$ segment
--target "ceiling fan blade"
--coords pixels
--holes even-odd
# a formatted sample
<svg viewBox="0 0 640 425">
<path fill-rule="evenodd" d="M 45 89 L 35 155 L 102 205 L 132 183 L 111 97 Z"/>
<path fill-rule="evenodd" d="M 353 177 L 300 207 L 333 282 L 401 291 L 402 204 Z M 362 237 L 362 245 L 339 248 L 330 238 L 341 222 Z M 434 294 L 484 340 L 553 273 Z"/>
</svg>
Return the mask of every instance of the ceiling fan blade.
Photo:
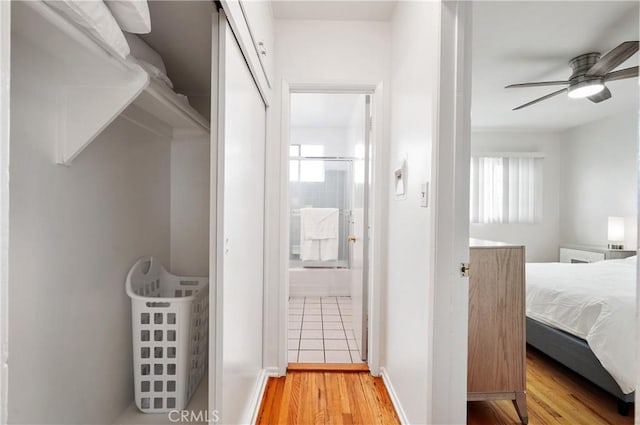
<svg viewBox="0 0 640 425">
<path fill-rule="evenodd" d="M 608 99 L 612 97 L 611 93 L 609 89 L 605 87 L 603 90 L 596 94 L 588 97 L 589 100 L 595 103 L 599 103 Z"/>
<path fill-rule="evenodd" d="M 587 76 L 603 76 L 608 72 L 614 69 L 621 64 L 638 51 L 639 47 L 639 41 L 628 41 L 619 45 L 600 58 L 585 74 Z"/>
<path fill-rule="evenodd" d="M 631 78 L 638 77 L 639 73 L 639 66 L 634 66 L 636 67 L 632 67 L 616 71 L 611 72 L 605 75 L 605 81 L 611 81 Z"/>
<path fill-rule="evenodd" d="M 510 88 L 531 87 L 543 86 L 560 85 L 568 85 L 570 81 L 549 81 L 545 82 L 536 82 L 528 83 L 512 84 L 505 87 L 506 88 Z"/>
<path fill-rule="evenodd" d="M 568 87 L 563 89 L 559 90 L 542 97 L 517 107 L 512 110 L 518 110 L 530 106 L 534 104 L 545 100 L 557 95 L 568 91 Z"/>
</svg>

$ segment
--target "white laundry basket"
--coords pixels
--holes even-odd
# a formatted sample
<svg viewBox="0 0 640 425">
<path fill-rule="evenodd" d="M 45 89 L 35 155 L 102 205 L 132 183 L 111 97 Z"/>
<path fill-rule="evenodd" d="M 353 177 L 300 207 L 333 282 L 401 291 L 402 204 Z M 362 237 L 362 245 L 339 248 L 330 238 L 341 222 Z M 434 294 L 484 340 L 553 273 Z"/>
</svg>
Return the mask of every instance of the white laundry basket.
<svg viewBox="0 0 640 425">
<path fill-rule="evenodd" d="M 184 409 L 204 375 L 207 357 L 208 323 L 208 278 L 180 277 L 168 273 L 157 259 L 152 257 L 145 257 L 138 260 L 129 271 L 126 282 L 126 291 L 132 302 L 133 360 L 135 388 L 135 401 L 138 408 L 144 413 L 159 413 Z"/>
</svg>

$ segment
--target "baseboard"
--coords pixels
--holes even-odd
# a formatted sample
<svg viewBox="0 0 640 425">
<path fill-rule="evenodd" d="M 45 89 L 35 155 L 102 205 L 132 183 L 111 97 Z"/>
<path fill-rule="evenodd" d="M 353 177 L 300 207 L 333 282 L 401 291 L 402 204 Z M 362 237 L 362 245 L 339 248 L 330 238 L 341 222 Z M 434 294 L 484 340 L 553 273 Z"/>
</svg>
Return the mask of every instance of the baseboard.
<svg viewBox="0 0 640 425">
<path fill-rule="evenodd" d="M 267 382 L 269 377 L 269 369 L 261 369 L 253 392 L 249 400 L 248 407 L 248 415 L 249 419 L 241 422 L 246 423 L 255 424 L 258 418 L 259 413 L 263 397 L 266 387 Z"/>
<path fill-rule="evenodd" d="M 370 372 L 367 364 L 363 363 L 362 364 L 342 363 L 288 363 L 287 372 L 329 372 L 352 373 Z"/>
<path fill-rule="evenodd" d="M 275 366 L 271 367 L 266 368 L 266 371 L 267 377 L 280 377 L 281 375 L 279 371 L 279 368 Z"/>
<path fill-rule="evenodd" d="M 393 405 L 399 418 L 401 424 L 405 425 L 409 425 L 409 422 L 400 402 L 389 376 L 385 368 L 380 366 L 380 375 L 382 378 L 384 383 Z"/>
</svg>

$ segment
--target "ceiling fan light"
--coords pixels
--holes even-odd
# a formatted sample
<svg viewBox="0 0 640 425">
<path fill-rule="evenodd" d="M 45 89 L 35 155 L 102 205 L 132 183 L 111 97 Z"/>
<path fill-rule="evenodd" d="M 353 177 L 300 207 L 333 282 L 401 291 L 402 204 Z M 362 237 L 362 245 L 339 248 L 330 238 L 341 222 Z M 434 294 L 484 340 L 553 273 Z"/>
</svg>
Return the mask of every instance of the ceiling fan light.
<svg viewBox="0 0 640 425">
<path fill-rule="evenodd" d="M 605 88 L 604 84 L 602 80 L 598 79 L 599 80 L 582 81 L 574 85 L 569 87 L 568 94 L 569 97 L 575 99 L 584 98 L 595 95 L 600 92 Z"/>
</svg>

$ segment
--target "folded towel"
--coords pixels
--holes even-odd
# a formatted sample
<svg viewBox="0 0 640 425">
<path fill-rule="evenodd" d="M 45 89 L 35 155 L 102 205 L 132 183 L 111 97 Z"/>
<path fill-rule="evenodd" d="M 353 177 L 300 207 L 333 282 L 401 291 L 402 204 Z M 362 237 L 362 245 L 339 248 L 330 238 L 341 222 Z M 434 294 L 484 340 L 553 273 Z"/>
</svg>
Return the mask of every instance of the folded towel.
<svg viewBox="0 0 640 425">
<path fill-rule="evenodd" d="M 301 240 L 300 247 L 300 259 L 303 261 L 320 261 L 320 244 L 321 240 Z"/>
<path fill-rule="evenodd" d="M 320 246 L 320 261 L 332 261 L 338 259 L 339 247 L 338 238 L 332 238 L 326 239 L 319 240 Z"/>
<path fill-rule="evenodd" d="M 301 208 L 301 234 L 303 239 L 306 240 L 327 239 L 338 238 L 339 210 L 336 208 Z"/>
<path fill-rule="evenodd" d="M 302 261 L 326 261 L 337 260 L 339 245 L 338 241 L 339 221 L 339 210 L 335 208 L 301 208 L 301 224 L 300 257 Z"/>
</svg>

